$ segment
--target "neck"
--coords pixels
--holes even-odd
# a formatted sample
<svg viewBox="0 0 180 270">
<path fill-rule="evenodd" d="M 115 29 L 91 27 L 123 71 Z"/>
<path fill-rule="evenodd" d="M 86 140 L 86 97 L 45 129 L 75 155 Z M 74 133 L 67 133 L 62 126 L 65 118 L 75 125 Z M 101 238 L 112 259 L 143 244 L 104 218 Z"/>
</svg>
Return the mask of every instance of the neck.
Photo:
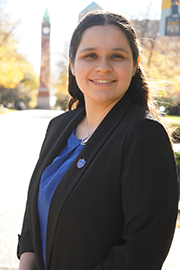
<svg viewBox="0 0 180 270">
<path fill-rule="evenodd" d="M 88 100 L 85 100 L 85 103 L 86 115 L 82 120 L 77 127 L 75 132 L 75 136 L 83 141 L 87 139 L 88 140 L 91 136 L 102 121 L 112 108 L 117 102 L 115 102 L 107 104 L 103 103 L 104 104 L 98 104 L 100 103 L 95 104 L 91 102 L 88 102 Z"/>
<path fill-rule="evenodd" d="M 87 102 L 85 104 L 86 112 L 86 116 L 88 128 L 88 131 L 90 135 L 94 132 L 99 125 L 105 117 L 114 106 L 116 103 L 117 102 L 106 104 L 96 104 L 96 106 L 91 104 Z"/>
</svg>

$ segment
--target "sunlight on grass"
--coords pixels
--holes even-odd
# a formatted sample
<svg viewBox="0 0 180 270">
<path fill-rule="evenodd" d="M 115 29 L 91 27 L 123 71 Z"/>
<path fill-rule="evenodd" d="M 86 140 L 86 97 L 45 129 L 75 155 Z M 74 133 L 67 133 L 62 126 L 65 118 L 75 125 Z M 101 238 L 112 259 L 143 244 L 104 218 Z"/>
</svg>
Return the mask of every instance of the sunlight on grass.
<svg viewBox="0 0 180 270">
<path fill-rule="evenodd" d="M 166 120 L 171 124 L 176 125 L 180 125 L 180 116 L 165 116 L 165 120 Z"/>
<path fill-rule="evenodd" d="M 2 110 L 0 110 L 0 115 L 3 114 L 14 112 L 17 110 L 13 109 L 9 109 L 5 108 Z"/>
</svg>

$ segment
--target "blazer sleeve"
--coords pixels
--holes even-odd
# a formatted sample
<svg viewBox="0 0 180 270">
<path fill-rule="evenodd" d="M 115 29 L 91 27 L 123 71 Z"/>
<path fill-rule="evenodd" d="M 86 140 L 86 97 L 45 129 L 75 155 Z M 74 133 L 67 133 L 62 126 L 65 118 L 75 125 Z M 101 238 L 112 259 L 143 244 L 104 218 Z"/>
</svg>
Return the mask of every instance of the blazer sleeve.
<svg viewBox="0 0 180 270">
<path fill-rule="evenodd" d="M 27 252 L 34 252 L 34 250 L 31 238 L 30 228 L 28 218 L 28 201 L 27 199 L 26 207 L 24 215 L 23 223 L 22 228 L 21 235 L 18 235 L 17 255 L 18 259 L 20 259 L 21 254 Z M 40 157 L 42 152 L 42 151 L 48 136 L 50 129 L 50 128 L 52 125 L 53 119 L 52 119 L 49 124 L 46 133 L 45 138 L 42 145 L 40 153 Z M 39 167 L 40 159 L 39 160 L 37 163 L 32 176 L 36 174 L 36 170 L 37 171 Z"/>
<path fill-rule="evenodd" d="M 121 179 L 122 197 L 122 201 L 125 223 L 123 233 L 124 244 L 119 246 L 114 246 L 110 251 L 108 258 L 97 266 L 94 270 L 160 270 L 163 263 L 168 253 L 172 240 L 176 222 L 178 199 L 178 193 L 176 167 L 173 153 L 169 139 L 166 132 L 161 124 L 153 120 L 147 119 L 139 122 L 132 130 L 129 134 L 124 145 L 123 158 L 123 167 Z"/>
<path fill-rule="evenodd" d="M 18 239 L 17 254 L 18 259 L 20 259 L 21 254 L 25 253 L 26 252 L 34 252 L 33 246 L 32 244 L 30 232 L 29 227 L 28 217 L 27 210 L 27 205 L 25 211 L 23 223 L 21 235 L 18 235 Z"/>
</svg>

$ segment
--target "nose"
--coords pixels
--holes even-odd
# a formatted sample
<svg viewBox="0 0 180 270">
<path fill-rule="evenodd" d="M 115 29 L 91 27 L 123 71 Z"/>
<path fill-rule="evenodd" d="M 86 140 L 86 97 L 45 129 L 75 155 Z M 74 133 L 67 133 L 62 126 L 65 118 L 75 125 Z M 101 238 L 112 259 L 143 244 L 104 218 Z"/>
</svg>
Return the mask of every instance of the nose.
<svg viewBox="0 0 180 270">
<path fill-rule="evenodd" d="M 96 67 L 95 68 L 96 72 L 104 74 L 112 71 L 112 67 L 107 58 L 105 57 L 101 57 L 103 58 L 100 58 L 98 62 Z"/>
</svg>

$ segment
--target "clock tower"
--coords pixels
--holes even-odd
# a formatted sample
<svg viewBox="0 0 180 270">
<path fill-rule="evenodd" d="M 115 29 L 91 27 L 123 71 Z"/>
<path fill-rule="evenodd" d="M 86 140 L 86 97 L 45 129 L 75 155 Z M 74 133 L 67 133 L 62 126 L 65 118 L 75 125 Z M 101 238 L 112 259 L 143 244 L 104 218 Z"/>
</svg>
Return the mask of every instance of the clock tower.
<svg viewBox="0 0 180 270">
<path fill-rule="evenodd" d="M 49 92 L 50 74 L 50 21 L 47 9 L 46 10 L 43 18 L 42 27 L 42 32 L 41 51 L 41 61 L 40 80 L 39 91 L 37 101 L 37 108 L 40 109 L 49 109 L 50 107 L 50 100 L 49 96 L 50 96 Z"/>
</svg>

